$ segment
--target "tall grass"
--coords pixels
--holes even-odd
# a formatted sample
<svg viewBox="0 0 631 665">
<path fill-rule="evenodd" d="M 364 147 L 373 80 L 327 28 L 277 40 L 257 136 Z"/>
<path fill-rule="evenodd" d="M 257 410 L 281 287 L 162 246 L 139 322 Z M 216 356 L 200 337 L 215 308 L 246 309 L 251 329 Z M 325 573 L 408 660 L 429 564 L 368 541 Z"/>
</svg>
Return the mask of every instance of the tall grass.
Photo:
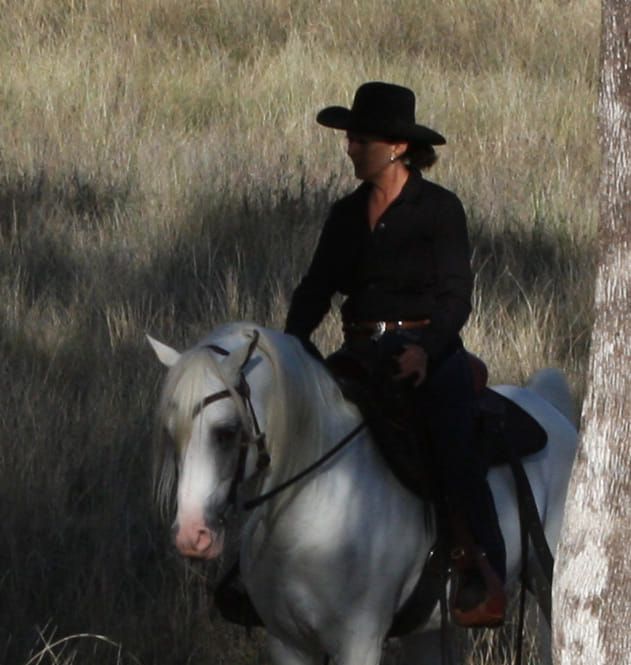
<svg viewBox="0 0 631 665">
<path fill-rule="evenodd" d="M 596 0 L 479 0 L 308 1 L 304 0 L 100 0 L 0 0 L 0 467 L 0 663 L 263 663 L 259 642 L 208 618 L 205 570 L 185 567 L 171 554 L 163 527 L 155 521 L 149 500 L 147 455 L 160 372 L 143 340 L 145 330 L 181 348 L 221 321 L 245 318 L 281 327 L 290 292 L 305 268 L 330 201 L 354 186 L 339 134 L 316 126 L 314 112 L 331 103 L 349 104 L 357 84 L 369 79 L 395 80 L 418 92 L 417 119 L 445 134 L 449 141 L 430 177 L 459 192 L 469 214 L 476 271 L 476 309 L 465 332 L 468 345 L 486 358 L 494 381 L 522 381 L 537 367 L 554 363 L 566 369 L 581 400 L 590 327 L 598 155 L 595 118 L 599 6 Z M 340 340 L 334 314 L 317 334 L 320 344 L 330 351 Z"/>
</svg>

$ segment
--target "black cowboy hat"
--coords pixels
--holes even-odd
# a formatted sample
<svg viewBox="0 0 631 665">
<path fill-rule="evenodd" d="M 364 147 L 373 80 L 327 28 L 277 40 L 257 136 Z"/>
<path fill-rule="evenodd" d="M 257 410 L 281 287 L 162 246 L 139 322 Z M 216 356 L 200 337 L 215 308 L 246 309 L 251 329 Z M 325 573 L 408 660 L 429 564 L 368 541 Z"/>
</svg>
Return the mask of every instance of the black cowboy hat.
<svg viewBox="0 0 631 665">
<path fill-rule="evenodd" d="M 378 136 L 389 139 L 438 145 L 447 143 L 442 135 L 424 126 L 415 123 L 415 96 L 412 90 L 402 86 L 381 82 L 369 82 L 362 85 L 357 89 L 351 109 L 335 106 L 326 107 L 318 113 L 316 119 L 319 124 L 331 128 Z"/>
</svg>

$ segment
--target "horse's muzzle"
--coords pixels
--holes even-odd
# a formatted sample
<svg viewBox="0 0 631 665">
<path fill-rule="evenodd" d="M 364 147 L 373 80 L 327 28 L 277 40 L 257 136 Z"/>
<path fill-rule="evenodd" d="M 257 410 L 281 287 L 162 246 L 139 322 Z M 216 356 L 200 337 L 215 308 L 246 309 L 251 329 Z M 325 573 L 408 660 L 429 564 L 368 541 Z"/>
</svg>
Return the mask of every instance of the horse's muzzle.
<svg viewBox="0 0 631 665">
<path fill-rule="evenodd" d="M 174 529 L 175 533 L 175 545 L 179 552 L 184 556 L 192 558 L 198 558 L 210 560 L 219 557 L 222 553 L 224 548 L 225 530 L 221 524 L 215 528 L 211 528 L 203 524 L 188 523 L 183 523 Z"/>
</svg>

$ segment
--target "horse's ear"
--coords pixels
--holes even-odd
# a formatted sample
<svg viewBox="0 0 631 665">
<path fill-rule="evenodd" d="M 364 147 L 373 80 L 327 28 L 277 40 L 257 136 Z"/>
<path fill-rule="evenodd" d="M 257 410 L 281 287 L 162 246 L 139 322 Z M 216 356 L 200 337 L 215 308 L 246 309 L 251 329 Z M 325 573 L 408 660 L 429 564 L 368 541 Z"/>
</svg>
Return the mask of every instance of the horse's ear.
<svg viewBox="0 0 631 665">
<path fill-rule="evenodd" d="M 161 363 L 167 367 L 172 367 L 178 360 L 181 354 L 174 349 L 146 334 L 147 339 Z"/>
<path fill-rule="evenodd" d="M 258 342 L 259 336 L 258 331 L 254 330 L 252 335 L 247 335 L 248 341 L 244 344 L 230 353 L 230 355 L 223 361 L 222 366 L 226 371 L 226 375 L 229 374 L 236 377 L 247 363 L 255 348 Z"/>
</svg>

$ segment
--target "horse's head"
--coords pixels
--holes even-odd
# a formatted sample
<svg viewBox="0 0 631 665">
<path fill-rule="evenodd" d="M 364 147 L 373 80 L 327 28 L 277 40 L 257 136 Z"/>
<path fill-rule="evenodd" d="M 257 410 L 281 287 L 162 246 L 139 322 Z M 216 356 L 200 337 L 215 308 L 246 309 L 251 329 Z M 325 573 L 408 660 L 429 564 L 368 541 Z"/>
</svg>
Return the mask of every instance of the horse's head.
<svg viewBox="0 0 631 665">
<path fill-rule="evenodd" d="M 156 472 L 156 485 L 158 497 L 164 505 L 176 497 L 177 509 L 173 529 L 176 546 L 183 555 L 209 559 L 217 557 L 222 553 L 224 544 L 224 515 L 229 505 L 237 483 L 255 472 L 257 454 L 249 455 L 256 437 L 258 425 L 251 415 L 246 374 L 258 364 L 252 356 L 257 337 L 256 332 L 253 338 L 245 339 L 241 334 L 228 350 L 213 344 L 198 346 L 182 354 L 154 339 L 148 338 L 160 361 L 170 369 L 164 384 L 159 413 L 160 441 Z"/>
</svg>

